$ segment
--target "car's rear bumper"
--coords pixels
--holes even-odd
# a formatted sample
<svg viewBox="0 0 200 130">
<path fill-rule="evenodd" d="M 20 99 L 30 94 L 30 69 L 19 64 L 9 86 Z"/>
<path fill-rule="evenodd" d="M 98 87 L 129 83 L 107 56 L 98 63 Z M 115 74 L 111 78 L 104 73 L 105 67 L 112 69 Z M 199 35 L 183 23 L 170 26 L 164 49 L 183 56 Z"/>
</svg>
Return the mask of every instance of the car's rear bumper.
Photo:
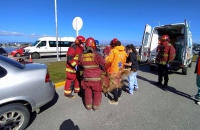
<svg viewBox="0 0 200 130">
<path fill-rule="evenodd" d="M 36 90 L 37 92 L 38 93 L 36 94 L 41 96 L 39 97 L 35 100 L 35 106 L 32 106 L 32 111 L 34 111 L 40 108 L 51 101 L 54 97 L 55 95 L 56 90 L 55 89 L 55 84 L 51 81 L 47 83 L 45 83 L 45 86 L 38 88 L 41 90 L 38 90 L 40 91 Z"/>
</svg>

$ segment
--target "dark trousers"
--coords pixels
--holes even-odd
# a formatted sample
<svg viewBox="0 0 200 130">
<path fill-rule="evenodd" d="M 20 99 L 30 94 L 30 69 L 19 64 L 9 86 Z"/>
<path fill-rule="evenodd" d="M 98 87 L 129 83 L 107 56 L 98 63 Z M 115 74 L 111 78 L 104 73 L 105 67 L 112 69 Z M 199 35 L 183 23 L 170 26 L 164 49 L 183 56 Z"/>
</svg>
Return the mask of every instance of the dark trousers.
<svg viewBox="0 0 200 130">
<path fill-rule="evenodd" d="M 117 88 L 113 90 L 112 93 L 114 97 L 114 101 L 117 102 L 119 97 L 121 96 L 122 92 L 122 88 Z"/>
<path fill-rule="evenodd" d="M 158 82 L 162 83 L 163 78 L 164 76 L 164 85 L 167 85 L 168 83 L 169 78 L 168 77 L 168 69 L 167 65 L 158 64 Z"/>
</svg>

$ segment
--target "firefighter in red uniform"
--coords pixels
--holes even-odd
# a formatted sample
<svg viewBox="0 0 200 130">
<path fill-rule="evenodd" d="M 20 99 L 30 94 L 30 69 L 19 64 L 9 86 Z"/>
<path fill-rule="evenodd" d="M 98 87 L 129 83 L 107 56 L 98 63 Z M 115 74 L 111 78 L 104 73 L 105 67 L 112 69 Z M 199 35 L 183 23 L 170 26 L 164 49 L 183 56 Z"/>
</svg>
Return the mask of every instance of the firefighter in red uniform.
<svg viewBox="0 0 200 130">
<path fill-rule="evenodd" d="M 68 49 L 67 54 L 66 71 L 66 81 L 64 91 L 65 96 L 69 98 L 73 98 L 76 96 L 72 95 L 73 89 L 75 93 L 78 93 L 80 90 L 80 71 L 78 70 L 77 61 L 78 63 L 78 59 L 79 53 L 80 55 L 83 51 L 84 47 L 83 46 L 84 41 L 85 43 L 85 38 L 82 36 L 78 36 L 75 41 L 75 44 L 72 44 Z"/>
<path fill-rule="evenodd" d="M 168 85 L 168 79 L 169 81 L 168 74 L 168 69 L 175 58 L 176 51 L 173 46 L 170 42 L 169 36 L 167 35 L 163 35 L 160 42 L 158 53 L 156 58 L 156 62 L 158 65 L 158 82 L 156 82 L 156 85 L 161 85 L 164 90 L 166 90 L 166 89 Z M 164 76 L 164 84 L 162 85 L 162 79 Z"/>
<path fill-rule="evenodd" d="M 87 110 L 92 110 L 90 109 L 97 110 L 98 110 L 100 106 L 102 98 L 102 88 L 101 79 L 100 77 L 103 72 L 105 72 L 105 62 L 103 57 L 98 53 L 97 54 L 95 40 L 91 37 L 87 39 L 85 45 L 85 49 L 81 55 L 79 55 L 78 63 L 81 70 L 82 68 L 83 72 L 83 80 L 81 81 L 81 85 L 84 91 L 84 99 L 85 105 Z"/>
</svg>

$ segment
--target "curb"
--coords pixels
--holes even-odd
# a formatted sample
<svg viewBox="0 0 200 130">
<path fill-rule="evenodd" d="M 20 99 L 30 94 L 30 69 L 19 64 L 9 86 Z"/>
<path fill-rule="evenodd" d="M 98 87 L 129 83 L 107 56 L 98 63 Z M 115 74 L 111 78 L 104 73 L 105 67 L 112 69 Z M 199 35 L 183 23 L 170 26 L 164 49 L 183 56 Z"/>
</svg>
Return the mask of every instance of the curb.
<svg viewBox="0 0 200 130">
<path fill-rule="evenodd" d="M 65 85 L 65 81 L 61 82 L 55 83 L 55 88 L 63 87 Z"/>
<path fill-rule="evenodd" d="M 60 82 L 56 83 L 55 84 L 55 88 L 63 87 L 65 85 L 65 81 Z M 148 64 L 146 63 L 142 64 L 138 65 L 140 66 L 143 66 Z"/>
</svg>

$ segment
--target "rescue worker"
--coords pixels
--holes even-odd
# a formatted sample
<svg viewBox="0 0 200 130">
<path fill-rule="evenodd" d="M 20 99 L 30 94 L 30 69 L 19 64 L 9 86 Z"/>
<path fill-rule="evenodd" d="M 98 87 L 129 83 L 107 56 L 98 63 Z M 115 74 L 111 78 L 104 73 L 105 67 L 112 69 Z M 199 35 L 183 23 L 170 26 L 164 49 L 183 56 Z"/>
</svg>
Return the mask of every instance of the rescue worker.
<svg viewBox="0 0 200 130">
<path fill-rule="evenodd" d="M 156 58 L 156 62 L 158 65 L 158 82 L 154 83 L 157 85 L 161 85 L 163 86 L 162 87 L 165 91 L 168 85 L 168 79 L 169 81 L 168 74 L 168 69 L 175 58 L 176 51 L 173 46 L 170 42 L 169 36 L 167 35 L 163 35 L 161 38 L 160 44 L 159 46 L 158 53 Z M 164 84 L 162 85 L 162 82 L 164 76 Z"/>
<path fill-rule="evenodd" d="M 83 45 L 84 41 L 85 43 L 85 38 L 82 36 L 77 36 L 77 37 L 74 44 L 71 45 L 68 49 L 67 54 L 66 71 L 66 79 L 64 91 L 65 96 L 69 98 L 75 98 L 74 94 L 73 96 L 72 94 L 73 90 L 76 94 L 77 93 L 80 91 L 80 70 L 79 72 L 77 64 L 78 60 L 78 55 L 82 53 L 84 48 Z"/>
<path fill-rule="evenodd" d="M 110 50 L 115 46 L 112 45 L 112 41 L 111 40 L 110 45 L 108 45 L 104 48 L 103 53 L 105 59 L 109 54 Z"/>
<path fill-rule="evenodd" d="M 100 47 L 99 41 L 97 40 L 95 40 L 96 46 L 96 51 L 101 52 Z"/>
<path fill-rule="evenodd" d="M 89 37 L 86 41 L 85 45 L 85 49 L 81 55 L 79 55 L 78 62 L 80 69 L 84 70 L 83 71 L 83 80 L 81 81 L 81 85 L 84 91 L 84 102 L 87 110 L 92 110 L 90 109 L 97 110 L 101 107 L 100 106 L 102 98 L 102 88 L 101 79 L 100 77 L 103 72 L 105 72 L 105 61 L 103 57 L 98 53 L 97 54 L 95 40 L 91 37 Z"/>
<path fill-rule="evenodd" d="M 191 97 L 194 99 L 200 101 L 200 53 L 199 51 L 198 57 L 196 61 L 195 73 L 194 71 L 195 74 L 196 72 L 196 84 L 198 88 L 197 93 L 197 94 Z"/>
<path fill-rule="evenodd" d="M 124 64 L 125 62 L 126 64 L 127 53 L 126 55 L 125 47 L 121 45 L 121 42 L 116 38 L 115 38 L 111 41 L 110 45 L 114 48 L 112 49 L 111 49 L 109 54 L 106 58 L 106 70 L 110 78 L 110 85 L 115 85 L 115 87 L 112 92 L 114 97 L 114 100 L 107 101 L 111 104 L 117 105 L 118 103 L 118 98 L 120 98 L 122 92 L 121 79 L 121 72 L 123 68 Z"/>
</svg>

